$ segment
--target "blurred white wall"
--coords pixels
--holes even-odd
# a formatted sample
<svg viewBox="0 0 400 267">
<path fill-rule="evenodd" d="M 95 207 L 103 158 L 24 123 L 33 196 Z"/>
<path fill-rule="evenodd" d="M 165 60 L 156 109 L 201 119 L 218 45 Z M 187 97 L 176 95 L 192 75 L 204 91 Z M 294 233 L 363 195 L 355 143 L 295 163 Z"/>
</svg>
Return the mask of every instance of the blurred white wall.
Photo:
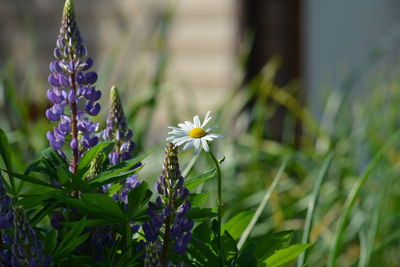
<svg viewBox="0 0 400 267">
<path fill-rule="evenodd" d="M 322 108 L 321 100 L 324 93 L 324 83 L 338 87 L 345 73 L 364 64 L 369 52 L 376 47 L 381 40 L 391 34 L 391 29 L 400 23 L 400 1 L 396 0 L 337 0 L 333 1 L 327 0 L 305 0 L 304 13 L 305 22 L 304 26 L 305 58 L 305 78 L 309 103 L 316 116 L 320 116 Z"/>
</svg>

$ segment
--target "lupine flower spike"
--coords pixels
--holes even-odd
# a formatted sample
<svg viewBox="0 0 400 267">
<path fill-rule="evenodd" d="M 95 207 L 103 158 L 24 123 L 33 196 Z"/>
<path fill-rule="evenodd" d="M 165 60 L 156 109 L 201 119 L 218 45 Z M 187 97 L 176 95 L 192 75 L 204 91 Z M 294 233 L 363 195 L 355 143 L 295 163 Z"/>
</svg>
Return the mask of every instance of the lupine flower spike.
<svg viewBox="0 0 400 267">
<path fill-rule="evenodd" d="M 14 242 L 12 246 L 12 251 L 13 255 L 12 262 L 13 266 L 48 266 L 51 260 L 50 257 L 44 255 L 43 246 L 40 240 L 37 239 L 36 233 L 32 228 L 22 208 L 18 207 L 15 209 L 14 220 Z"/>
<path fill-rule="evenodd" d="M 224 138 L 224 136 L 219 134 L 213 133 L 211 131 L 219 126 L 215 126 L 208 128 L 206 128 L 207 123 L 213 118 L 210 115 L 211 111 L 208 111 L 205 118 L 202 124 L 198 115 L 194 115 L 193 122 L 187 121 L 178 124 L 179 128 L 170 126 L 168 128 L 172 130 L 168 134 L 172 135 L 167 138 L 167 141 L 172 142 L 174 145 L 179 146 L 184 144 L 183 151 L 187 150 L 193 146 L 196 153 L 197 153 L 203 148 L 207 152 L 209 151 L 209 147 L 208 143 L 215 139 Z"/>
<path fill-rule="evenodd" d="M 111 89 L 110 98 L 110 106 L 106 126 L 102 133 L 102 138 L 105 140 L 112 140 L 116 142 L 115 147 L 109 155 L 109 161 L 112 166 L 132 158 L 132 152 L 135 147 L 135 143 L 132 141 L 133 133 L 128 127 L 117 87 L 113 86 Z M 127 178 L 119 196 L 113 197 L 127 203 L 127 198 L 129 191 L 137 187 L 140 183 L 137 179 L 136 175 Z M 133 168 L 139 167 L 141 165 L 139 164 Z"/>
<path fill-rule="evenodd" d="M 11 207 L 11 198 L 6 194 L 6 190 L 3 182 L 0 177 L 0 267 L 11 266 L 12 254 L 11 250 L 5 246 L 9 246 L 12 242 L 10 235 L 10 231 L 12 227 L 13 223 L 13 219 L 14 213 L 13 209 Z"/>
<path fill-rule="evenodd" d="M 147 213 L 150 219 L 142 225 L 147 242 L 147 246 L 151 246 L 152 249 L 145 250 L 152 255 L 156 255 L 154 244 L 162 241 L 162 250 L 160 253 L 162 266 L 166 265 L 168 260 L 169 244 L 173 245 L 175 252 L 179 254 L 185 253 L 192 236 L 190 232 L 193 226 L 193 221 L 186 216 L 191 205 L 187 198 L 189 192 L 184 186 L 184 179 L 181 175 L 177 154 L 177 147 L 170 143 L 167 147 L 165 154 L 165 158 L 161 175 L 155 185 L 156 190 L 159 195 L 154 202 L 149 202 L 149 207 Z M 146 258 L 151 257 L 147 254 Z M 150 265 L 154 267 L 159 265 Z M 164 230 L 162 231 L 162 226 Z"/>
<path fill-rule="evenodd" d="M 72 150 L 71 172 L 76 172 L 78 161 L 85 151 L 98 143 L 98 139 L 95 135 L 99 125 L 98 123 L 91 122 L 88 116 L 94 116 L 98 114 L 100 110 L 100 106 L 97 102 L 101 96 L 101 91 L 95 89 L 94 83 L 98 80 L 96 72 L 90 72 L 89 70 L 93 64 L 93 60 L 87 56 L 87 51 L 85 47 L 77 24 L 72 0 L 66 0 L 64 8 L 62 22 L 59 35 L 57 41 L 57 46 L 54 51 L 55 60 L 50 63 L 50 69 L 52 73 L 49 76 L 48 81 L 52 88 L 47 91 L 48 98 L 54 105 L 46 111 L 46 115 L 49 120 L 53 122 L 58 122 L 58 126 L 46 134 L 51 146 L 59 152 L 63 157 L 67 157 L 63 148 L 68 143 Z"/>
</svg>

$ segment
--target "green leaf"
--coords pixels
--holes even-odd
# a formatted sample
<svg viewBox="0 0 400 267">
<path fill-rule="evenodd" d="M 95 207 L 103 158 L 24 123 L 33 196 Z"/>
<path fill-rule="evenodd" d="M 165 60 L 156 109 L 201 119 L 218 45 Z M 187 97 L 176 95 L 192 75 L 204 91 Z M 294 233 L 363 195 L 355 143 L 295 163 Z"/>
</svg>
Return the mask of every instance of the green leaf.
<svg viewBox="0 0 400 267">
<path fill-rule="evenodd" d="M 78 166 L 78 173 L 80 173 L 82 175 L 90 166 L 90 164 L 93 158 L 97 156 L 97 154 L 111 146 L 113 146 L 114 142 L 112 141 L 105 141 L 103 142 L 98 144 L 87 151 L 79 161 Z"/>
<path fill-rule="evenodd" d="M 73 188 L 75 190 L 79 190 L 85 193 L 92 193 L 96 192 L 91 186 L 86 183 L 88 181 L 83 181 L 81 176 L 78 174 L 72 175 L 74 174 L 70 173 L 70 178 L 72 182 Z"/>
<path fill-rule="evenodd" d="M 85 226 L 86 227 L 91 227 L 95 226 L 108 225 L 116 223 L 115 220 L 111 219 L 102 218 L 100 219 L 95 219 L 87 220 Z M 80 222 L 76 222 L 72 221 L 73 222 L 62 222 L 62 226 L 63 225 L 71 227 Z"/>
<path fill-rule="evenodd" d="M 91 234 L 91 232 L 88 232 L 78 236 L 72 240 L 61 249 L 57 256 L 59 257 L 57 258 L 62 258 L 69 255 L 73 250 L 81 244 L 86 241 Z"/>
<path fill-rule="evenodd" d="M 90 208 L 93 210 L 100 212 L 105 216 L 113 218 L 117 220 L 125 221 L 125 217 L 124 214 L 120 208 L 114 200 L 110 197 L 106 195 L 97 193 L 83 193 L 81 196 L 82 201 Z"/>
<path fill-rule="evenodd" d="M 141 184 L 129 192 L 128 199 L 128 216 L 130 217 L 134 217 L 138 209 L 143 203 L 143 201 L 145 198 L 148 186 L 148 185 L 144 180 Z"/>
<path fill-rule="evenodd" d="M 65 186 L 66 185 L 70 183 L 71 179 L 72 173 L 63 166 L 56 166 L 56 172 L 58 180 L 60 183 L 60 184 Z"/>
<path fill-rule="evenodd" d="M 27 175 L 28 175 L 32 172 L 43 174 L 49 177 L 56 177 L 57 175 L 56 173 L 49 169 L 41 166 L 31 165 L 25 170 L 24 174 Z"/>
<path fill-rule="evenodd" d="M 136 165 L 145 159 L 149 154 L 146 154 L 146 155 L 134 158 L 135 159 L 128 160 L 116 165 L 109 169 L 103 172 L 98 178 L 94 179 L 96 181 L 102 181 L 110 177 L 112 177 L 122 173 L 129 170 Z"/>
<path fill-rule="evenodd" d="M 294 232 L 293 230 L 288 230 L 290 231 L 285 231 L 269 234 L 261 238 L 255 239 L 254 242 L 256 244 L 255 253 L 256 257 L 261 261 L 263 261 L 270 256 L 276 251 L 285 247 L 288 246 L 289 242 L 291 239 Z"/>
<path fill-rule="evenodd" d="M 194 206 L 198 207 L 205 203 L 208 199 L 209 197 L 209 193 L 202 193 L 200 194 L 189 194 L 188 199 L 191 203 L 192 206 Z"/>
<path fill-rule="evenodd" d="M 68 168 L 68 164 L 66 160 L 60 156 L 58 152 L 52 148 L 50 147 L 41 152 L 43 153 L 42 154 L 47 161 L 54 167 L 61 165 L 62 165 Z"/>
<path fill-rule="evenodd" d="M 113 176 L 109 176 L 105 177 L 102 176 L 89 180 L 88 183 L 89 184 L 96 187 L 104 185 L 118 182 L 124 179 L 133 175 L 143 168 L 143 166 L 136 168 L 127 172 L 120 173 Z"/>
<path fill-rule="evenodd" d="M 193 230 L 193 237 L 197 239 L 203 243 L 204 244 L 210 244 L 211 240 L 211 230 L 206 222 L 204 222 L 199 225 Z"/>
<path fill-rule="evenodd" d="M 235 240 L 238 239 L 248 225 L 252 218 L 255 212 L 256 211 L 243 211 L 238 214 L 231 219 L 223 225 L 222 230 L 222 234 L 226 231 L 228 231 L 232 236 Z"/>
<path fill-rule="evenodd" d="M 228 261 L 232 260 L 236 255 L 238 251 L 235 240 L 234 239 L 230 234 L 228 231 L 226 231 L 221 238 L 221 242 L 223 251 L 224 251 L 224 255 Z"/>
<path fill-rule="evenodd" d="M 185 180 L 185 187 L 190 191 L 197 187 L 198 186 L 211 179 L 215 176 L 216 169 L 214 168 L 210 170 L 209 170 L 202 174 L 194 176 L 195 177 L 190 177 L 186 179 Z"/>
<path fill-rule="evenodd" d="M 59 202 L 57 201 L 51 201 L 53 202 L 46 203 L 46 205 L 40 210 L 39 210 L 31 220 L 31 224 L 34 226 L 36 226 L 46 215 L 51 213 L 59 204 Z"/>
<path fill-rule="evenodd" d="M 289 262 L 294 259 L 300 254 L 308 248 L 314 244 L 298 244 L 292 245 L 288 247 L 277 251 L 272 255 L 265 260 L 264 263 L 266 263 L 268 267 L 277 267 Z"/>
<path fill-rule="evenodd" d="M 7 135 L 6 135 L 4 131 L 0 128 L 0 154 L 3 160 L 5 166 L 8 171 L 12 172 L 11 149 L 11 147 L 8 141 Z"/>
<path fill-rule="evenodd" d="M 212 263 L 217 264 L 213 266 L 217 266 L 219 265 L 218 258 L 211 249 L 202 242 L 197 239 L 194 237 L 193 237 L 190 244 L 203 255 L 206 260 L 207 258 L 207 263 Z"/>
<path fill-rule="evenodd" d="M 77 224 L 76 224 L 68 231 L 66 233 L 63 239 L 58 246 L 57 249 L 54 254 L 54 258 L 57 259 L 62 258 L 63 255 L 66 254 L 66 248 L 71 248 L 71 247 L 70 243 L 77 244 L 76 246 L 80 245 L 76 243 L 76 241 L 85 228 L 86 220 L 87 220 L 85 215 Z M 89 236 L 88 235 L 85 237 L 87 238 Z M 86 234 L 89 234 L 90 236 L 90 232 Z M 82 238 L 78 240 L 81 241 Z"/>
<path fill-rule="evenodd" d="M 32 177 L 27 175 L 14 173 L 10 173 L 6 170 L 3 171 L 5 171 L 13 176 L 18 179 L 35 184 L 36 184 L 48 187 L 55 188 L 53 185 L 43 181 L 37 178 Z"/>
<path fill-rule="evenodd" d="M 31 195 L 25 196 L 21 199 L 14 203 L 14 205 L 18 206 L 21 205 L 26 209 L 30 209 L 40 204 L 45 200 L 52 198 L 55 191 L 60 191 L 58 190 L 53 190 L 49 192 L 44 193 L 46 194 L 35 195 Z"/>
<path fill-rule="evenodd" d="M 243 250 L 241 250 L 238 256 L 237 263 L 239 267 L 257 266 L 257 259 L 254 254 L 255 246 L 254 244 L 250 243 L 250 244 L 243 248 Z"/>
<path fill-rule="evenodd" d="M 10 184 L 12 191 L 15 195 L 16 192 L 15 187 L 15 182 L 12 176 L 13 170 L 11 156 L 11 147 L 8 141 L 7 135 L 6 135 L 4 131 L 0 128 L 0 154 L 3 160 L 5 166 L 10 180 Z"/>
<path fill-rule="evenodd" d="M 217 214 L 214 212 L 213 212 L 211 208 L 201 208 L 193 207 L 188 211 L 187 216 L 192 219 L 210 218 L 212 218 L 216 216 Z"/>
<path fill-rule="evenodd" d="M 57 244 L 57 231 L 55 230 L 53 230 L 48 233 L 47 234 L 44 238 L 44 251 L 46 255 L 52 255 L 52 253 L 55 249 Z"/>
</svg>

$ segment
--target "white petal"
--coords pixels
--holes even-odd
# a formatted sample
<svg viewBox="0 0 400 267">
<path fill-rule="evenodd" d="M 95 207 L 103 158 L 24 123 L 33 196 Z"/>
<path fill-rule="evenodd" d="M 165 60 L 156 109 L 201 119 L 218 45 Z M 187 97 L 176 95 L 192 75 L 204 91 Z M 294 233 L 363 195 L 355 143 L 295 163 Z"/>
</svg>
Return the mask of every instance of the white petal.
<svg viewBox="0 0 400 267">
<path fill-rule="evenodd" d="M 218 128 L 220 127 L 216 125 L 216 126 L 211 127 L 206 130 L 207 133 L 213 130 L 214 129 Z"/>
<path fill-rule="evenodd" d="M 207 134 L 207 136 L 212 138 L 215 139 L 222 139 L 226 137 L 220 134 L 210 133 L 211 134 Z"/>
<path fill-rule="evenodd" d="M 170 136 L 166 138 L 166 141 L 173 141 L 175 138 L 175 136 Z"/>
<path fill-rule="evenodd" d="M 201 126 L 200 120 L 198 115 L 195 115 L 193 119 L 194 125 L 196 128 L 200 128 Z"/>
<path fill-rule="evenodd" d="M 201 143 L 200 139 L 196 138 L 198 139 L 194 139 L 193 144 L 194 147 L 196 152 L 199 151 L 200 147 L 200 143 Z"/>
<path fill-rule="evenodd" d="M 207 135 L 201 138 L 204 140 L 208 141 L 212 141 L 215 139 L 211 137 L 212 136 Z"/>
<path fill-rule="evenodd" d="M 178 131 L 174 130 L 167 133 L 170 135 L 188 135 L 188 132 L 186 131 Z"/>
<path fill-rule="evenodd" d="M 183 152 L 184 151 L 188 150 L 192 145 L 193 147 L 193 140 L 191 140 L 187 142 L 183 148 Z"/>
<path fill-rule="evenodd" d="M 181 139 L 174 144 L 177 146 L 179 146 L 185 143 L 186 142 L 190 141 L 193 139 L 190 137 L 186 137 Z"/>
<path fill-rule="evenodd" d="M 205 128 L 204 127 L 212 118 L 210 115 L 211 111 L 208 111 L 204 120 L 203 125 L 202 123 L 201 128 Z"/>
<path fill-rule="evenodd" d="M 187 131 L 189 131 L 193 128 L 183 123 L 179 123 L 178 126 L 181 127 L 182 130 Z"/>
<path fill-rule="evenodd" d="M 185 124 L 191 129 L 195 128 L 194 124 L 193 123 L 189 121 L 185 121 L 184 124 Z"/>
<path fill-rule="evenodd" d="M 201 141 L 203 149 L 207 152 L 209 151 L 209 147 L 207 143 L 207 141 L 202 138 Z"/>
<path fill-rule="evenodd" d="M 174 130 L 181 130 L 181 128 L 174 127 L 172 126 L 168 126 L 169 129 Z"/>
<path fill-rule="evenodd" d="M 182 140 L 186 139 L 187 137 L 188 136 L 185 136 L 181 137 L 176 137 L 172 138 L 169 140 L 167 140 L 173 143 L 176 144 Z"/>
</svg>

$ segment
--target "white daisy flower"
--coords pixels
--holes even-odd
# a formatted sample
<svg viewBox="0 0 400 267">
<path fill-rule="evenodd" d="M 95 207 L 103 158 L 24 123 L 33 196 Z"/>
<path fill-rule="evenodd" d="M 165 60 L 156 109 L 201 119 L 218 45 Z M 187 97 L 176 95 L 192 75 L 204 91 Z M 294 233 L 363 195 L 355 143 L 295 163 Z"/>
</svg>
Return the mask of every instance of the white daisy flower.
<svg viewBox="0 0 400 267">
<path fill-rule="evenodd" d="M 194 116 L 193 122 L 187 121 L 178 124 L 179 128 L 169 126 L 168 128 L 172 130 L 168 134 L 172 135 L 167 138 L 167 141 L 172 142 L 174 145 L 179 146 L 184 144 L 183 151 L 187 150 L 193 146 L 196 153 L 203 149 L 208 152 L 209 150 L 209 146 L 207 142 L 215 139 L 226 138 L 222 135 L 210 132 L 214 129 L 219 127 L 215 126 L 205 129 L 206 124 L 213 118 L 210 115 L 211 111 L 208 111 L 205 118 L 203 123 L 201 123 L 198 115 Z"/>
</svg>

